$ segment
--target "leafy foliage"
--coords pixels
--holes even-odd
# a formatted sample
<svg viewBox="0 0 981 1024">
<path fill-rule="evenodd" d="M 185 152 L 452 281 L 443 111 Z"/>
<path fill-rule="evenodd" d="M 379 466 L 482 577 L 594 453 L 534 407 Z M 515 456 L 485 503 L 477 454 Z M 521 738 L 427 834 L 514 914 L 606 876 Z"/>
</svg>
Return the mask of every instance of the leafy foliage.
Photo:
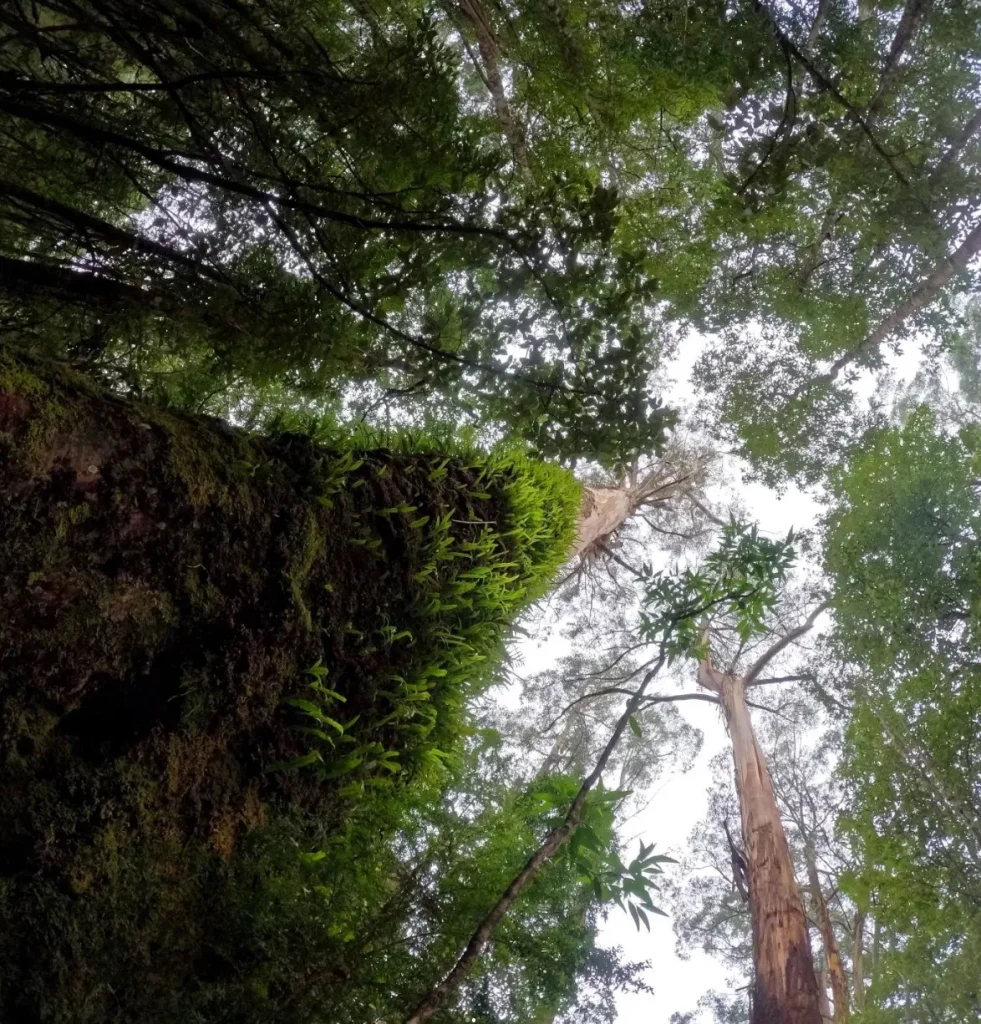
<svg viewBox="0 0 981 1024">
<path fill-rule="evenodd" d="M 976 960 L 978 946 L 977 831 L 979 685 L 976 625 L 979 590 L 977 481 L 979 452 L 976 428 L 970 426 L 953 436 L 937 431 L 932 414 L 921 408 L 901 427 L 875 433 L 835 483 L 837 504 L 829 519 L 826 562 L 835 582 L 835 650 L 842 663 L 842 691 L 853 706 L 842 766 L 855 797 L 840 826 L 860 857 L 847 888 L 859 904 L 870 905 L 885 927 L 879 969 L 870 989 L 870 1007 L 861 1019 L 886 1022 L 918 1019 L 925 1014 L 940 1020 L 967 1020 L 976 1010 Z"/>
<path fill-rule="evenodd" d="M 699 569 L 686 569 L 678 573 L 654 572 L 645 568 L 645 602 L 650 610 L 645 613 L 641 626 L 642 634 L 648 642 L 661 644 L 670 658 L 705 656 L 704 623 L 708 614 L 734 614 L 738 636 L 744 641 L 765 631 L 766 615 L 777 604 L 779 585 L 796 558 L 792 533 L 783 542 L 776 542 L 760 535 L 758 528 L 733 521 L 723 529 L 717 548 L 708 555 Z"/>
</svg>

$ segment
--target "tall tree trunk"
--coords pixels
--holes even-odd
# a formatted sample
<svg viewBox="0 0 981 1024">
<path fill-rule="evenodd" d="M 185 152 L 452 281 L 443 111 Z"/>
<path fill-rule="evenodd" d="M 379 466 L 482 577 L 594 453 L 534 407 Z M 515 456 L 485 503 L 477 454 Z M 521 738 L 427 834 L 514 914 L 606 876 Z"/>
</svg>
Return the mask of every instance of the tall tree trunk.
<svg viewBox="0 0 981 1024">
<path fill-rule="evenodd" d="M 833 1019 L 836 1024 L 846 1024 L 849 1018 L 848 1005 L 848 988 L 828 907 L 821 887 L 814 848 L 809 843 L 805 849 L 805 856 L 809 883 L 825 954 L 825 961 L 833 995 Z"/>
<path fill-rule="evenodd" d="M 310 748 L 281 703 L 305 688 L 305 670 L 319 660 L 330 667 L 330 686 L 346 699 L 345 713 L 362 727 L 392 710 L 381 680 L 418 666 L 424 637 L 420 597 L 466 569 L 455 559 L 449 568 L 427 569 L 434 522 L 446 518 L 448 543 L 470 543 L 493 521 L 505 530 L 511 501 L 492 479 L 481 497 L 473 495 L 473 467 L 440 453 L 361 452 L 360 456 L 317 447 L 303 435 L 250 436 L 211 418 L 174 414 L 109 395 L 63 367 L 0 347 L 0 727 L 0 747 L 21 749 L 22 768 L 59 781 L 65 800 L 83 800 L 82 774 L 107 808 L 123 804 L 119 790 L 139 794 L 141 821 L 155 820 L 168 838 L 204 837 L 228 854 L 240 835 L 280 801 L 299 811 L 323 800 L 324 785 L 308 773 L 269 773 L 268 765 L 301 755 Z M 0 773 L 0 860 L 17 827 L 28 836 L 29 786 L 6 791 L 8 777 Z M 393 624 L 412 632 L 414 645 L 389 643 L 381 656 L 368 642 Z M 52 833 L 43 844 L 65 851 L 83 832 Z M 150 788 L 140 791 L 120 767 L 132 760 Z M 29 861 L 40 830 L 21 842 L 22 860 Z M 524 570 L 512 583 L 515 596 L 530 582 Z M 571 491 L 566 509 L 568 535 L 575 494 Z M 428 473 L 437 466 L 443 474 L 435 485 Z M 495 548 L 511 567 L 515 562 L 504 548 Z M 560 515 L 559 501 L 544 513 Z"/>
<path fill-rule="evenodd" d="M 864 1008 L 865 1002 L 864 969 L 864 937 L 866 917 L 865 909 L 859 909 L 856 913 L 853 925 L 852 944 L 852 984 L 854 1005 L 856 1012 L 861 1013 Z"/>
<path fill-rule="evenodd" d="M 821 1024 L 822 1019 L 806 916 L 794 874 L 790 852 L 764 756 L 753 731 L 742 677 L 711 671 L 719 693 L 731 739 L 748 875 L 755 973 L 752 1024 Z"/>
</svg>

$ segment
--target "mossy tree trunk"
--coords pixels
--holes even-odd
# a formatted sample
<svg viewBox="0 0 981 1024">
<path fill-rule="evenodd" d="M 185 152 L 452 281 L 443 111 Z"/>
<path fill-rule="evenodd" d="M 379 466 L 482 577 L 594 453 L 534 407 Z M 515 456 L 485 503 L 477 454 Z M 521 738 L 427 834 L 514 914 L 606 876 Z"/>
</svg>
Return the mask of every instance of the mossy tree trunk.
<svg viewBox="0 0 981 1024">
<path fill-rule="evenodd" d="M 64 999 L 90 999 L 97 1020 L 106 978 L 86 977 L 84 936 L 69 950 L 56 922 L 82 902 L 114 908 L 98 916 L 110 930 L 125 912 L 142 921 L 135 937 L 103 936 L 114 955 L 166 959 L 167 928 L 193 933 L 200 921 L 173 922 L 175 908 L 144 906 L 162 877 L 180 875 L 188 844 L 220 860 L 233 857 L 243 834 L 266 822 L 287 818 L 321 834 L 338 815 L 339 789 L 367 778 L 380 759 L 407 778 L 458 736 L 466 698 L 482 678 L 513 616 L 546 586 L 572 543 L 581 494 L 571 479 L 547 467 L 474 453 L 325 450 L 302 435 L 248 436 L 212 419 L 168 413 L 115 397 L 65 369 L 0 349 L 0 749 L 0 910 L 9 923 L 30 904 L 39 915 L 33 952 L 8 933 L 0 942 L 0 990 L 36 1008 L 29 977 L 44 989 L 44 963 L 62 978 Z M 352 744 L 334 753 L 328 744 L 312 750 L 308 716 L 283 701 L 304 696 L 315 664 Z M 155 881 L 140 875 L 142 905 L 120 908 L 119 865 L 151 853 L 157 858 Z M 270 772 L 270 764 L 307 758 L 309 770 Z M 51 906 L 37 904 L 39 879 L 55 894 Z M 0 1017 L 17 1009 L 5 995 Z"/>
</svg>

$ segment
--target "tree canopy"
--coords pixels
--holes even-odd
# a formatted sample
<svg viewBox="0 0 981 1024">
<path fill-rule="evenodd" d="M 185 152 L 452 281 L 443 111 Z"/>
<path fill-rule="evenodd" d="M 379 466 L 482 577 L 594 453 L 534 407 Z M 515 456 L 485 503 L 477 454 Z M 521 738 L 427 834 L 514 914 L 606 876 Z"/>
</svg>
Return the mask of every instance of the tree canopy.
<svg viewBox="0 0 981 1024">
<path fill-rule="evenodd" d="M 730 989 L 697 992 L 675 1021 L 892 1024 L 981 1020 L 976 966 L 981 956 L 981 677 L 979 673 L 981 430 L 981 5 L 911 0 L 10 0 L 0 6 L 0 605 L 0 1017 L 32 1022 L 120 1019 L 383 1024 L 615 1021 L 617 992 L 653 992 L 647 963 L 604 942 L 608 915 L 623 912 L 644 934 L 670 915 L 681 955 L 707 950 L 729 973 Z M 711 774 L 705 817 L 680 851 L 632 830 L 659 782 L 696 764 Z M 815 500 L 813 522 L 765 529 L 751 483 Z M 702 754 L 716 714 L 733 756 Z"/>
</svg>

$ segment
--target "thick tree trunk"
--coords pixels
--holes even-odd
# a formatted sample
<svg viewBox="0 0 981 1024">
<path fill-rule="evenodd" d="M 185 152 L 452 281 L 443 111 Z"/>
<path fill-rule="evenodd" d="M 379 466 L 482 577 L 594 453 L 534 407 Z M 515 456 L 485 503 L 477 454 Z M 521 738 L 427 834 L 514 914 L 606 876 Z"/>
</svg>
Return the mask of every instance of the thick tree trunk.
<svg viewBox="0 0 981 1024">
<path fill-rule="evenodd" d="M 752 1024 L 822 1024 L 818 991 L 805 913 L 794 875 L 793 865 L 768 770 L 751 725 L 742 678 L 717 673 L 720 696 L 731 738 L 747 865 L 752 926 L 755 973 Z"/>
<path fill-rule="evenodd" d="M 569 558 L 574 558 L 587 552 L 592 547 L 613 533 L 628 520 L 635 509 L 635 498 L 628 489 L 599 488 L 584 487 L 583 492 L 583 500 L 578 527 L 577 538 Z"/>
<path fill-rule="evenodd" d="M 473 681 L 455 668 L 444 635 L 452 636 L 477 659 L 488 657 L 516 612 L 558 567 L 573 535 L 579 488 L 533 464 L 486 464 L 443 452 L 341 451 L 320 447 L 302 435 L 250 436 L 211 418 L 176 414 L 113 396 L 65 367 L 0 346 L 0 896 L 0 1011 L 0 1020 L 157 1020 L 171 994 L 211 984 L 206 955 L 214 942 L 229 954 L 221 908 L 240 914 L 254 892 L 250 869 L 266 843 L 285 843 L 289 853 L 324 834 L 346 813 L 338 789 L 362 778 L 357 761 L 334 777 L 315 769 L 336 755 L 311 739 L 310 720 L 283 699 L 311 696 L 309 667 L 329 673 L 321 694 L 346 735 L 368 751 L 383 745 L 410 770 L 423 745 L 452 741 L 457 707 Z M 466 600 L 490 573 L 500 599 Z M 516 527 L 530 518 L 547 525 L 520 538 Z M 79 1015 L 38 1009 L 82 1006 Z M 234 968 L 244 987 L 254 975 Z M 245 943 L 242 964 L 258 953 Z M 273 770 L 293 760 L 298 771 Z"/>
<path fill-rule="evenodd" d="M 359 716 L 358 727 L 392 712 L 387 680 L 412 674 L 426 658 L 424 600 L 435 587 L 463 586 L 471 555 L 445 563 L 431 557 L 435 522 L 444 520 L 445 544 L 474 544 L 493 522 L 507 536 L 511 500 L 503 487 L 512 477 L 488 471 L 479 490 L 474 466 L 443 453 L 339 452 L 317 447 L 305 436 L 252 437 L 211 418 L 175 415 L 109 395 L 63 367 L 0 347 L 0 721 L 0 746 L 19 749 L 21 766 L 82 790 L 74 761 L 84 759 L 94 788 L 111 795 L 110 777 L 122 757 L 137 763 L 155 792 L 141 795 L 143 815 L 158 814 L 169 835 L 207 835 L 224 851 L 261 813 L 257 806 L 282 794 L 293 809 L 302 793 L 316 802 L 323 787 L 298 773 L 269 774 L 268 764 L 301 754 L 310 747 L 281 704 L 306 686 L 305 670 L 319 659 L 330 668 L 329 687 L 346 697 L 345 718 Z M 490 546 L 508 567 L 516 604 L 538 553 L 512 551 L 513 541 Z M 0 852 L 18 812 L 0 774 Z M 414 636 L 413 644 L 385 642 L 394 623 Z M 439 684 L 432 684 L 432 706 L 443 709 Z M 542 510 L 554 521 L 559 506 Z"/>
<path fill-rule="evenodd" d="M 849 1018 L 848 987 L 828 907 L 821 887 L 814 850 L 811 846 L 807 846 L 805 853 L 809 883 L 825 953 L 825 961 L 833 995 L 833 1019 L 836 1024 L 846 1024 Z"/>
</svg>

